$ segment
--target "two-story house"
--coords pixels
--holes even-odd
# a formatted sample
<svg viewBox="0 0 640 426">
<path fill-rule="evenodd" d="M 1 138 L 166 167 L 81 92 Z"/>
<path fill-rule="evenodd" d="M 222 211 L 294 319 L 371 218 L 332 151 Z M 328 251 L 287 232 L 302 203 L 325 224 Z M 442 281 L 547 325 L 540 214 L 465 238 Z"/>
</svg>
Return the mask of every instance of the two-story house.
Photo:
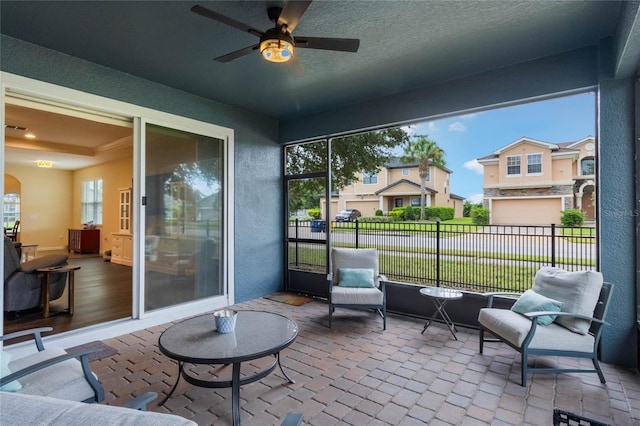
<svg viewBox="0 0 640 426">
<path fill-rule="evenodd" d="M 418 163 L 402 163 L 397 159 L 384 165 L 381 170 L 376 173 L 360 173 L 357 181 L 341 189 L 331 197 L 331 210 L 333 215 L 343 209 L 357 209 L 365 216 L 374 216 L 377 210 L 382 210 L 385 215 L 395 207 L 420 206 L 420 180 L 418 172 Z M 431 166 L 428 170 L 426 182 L 426 206 L 451 207 L 455 209 L 455 217 L 462 217 L 464 198 L 451 193 L 450 186 L 450 176 L 452 171 L 444 167 Z M 320 204 L 321 211 L 325 212 L 325 199 L 321 197 Z"/>
<path fill-rule="evenodd" d="M 490 210 L 491 224 L 559 224 L 562 212 L 566 209 L 580 209 L 585 212 L 587 222 L 595 220 L 595 141 L 593 137 L 587 137 L 576 142 L 550 143 L 524 137 L 497 150 L 492 154 L 478 159 L 479 163 L 484 166 L 483 205 Z"/>
</svg>

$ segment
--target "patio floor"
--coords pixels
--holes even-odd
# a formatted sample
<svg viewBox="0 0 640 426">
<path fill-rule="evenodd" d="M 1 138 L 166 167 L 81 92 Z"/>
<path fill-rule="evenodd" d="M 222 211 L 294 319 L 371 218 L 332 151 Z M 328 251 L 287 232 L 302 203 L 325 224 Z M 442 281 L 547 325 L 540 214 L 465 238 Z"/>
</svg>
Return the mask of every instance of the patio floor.
<svg viewBox="0 0 640 426">
<path fill-rule="evenodd" d="M 261 298 L 235 305 L 238 310 L 263 310 L 285 315 L 299 323 L 299 334 L 295 342 L 281 353 L 282 364 L 296 384 L 289 384 L 278 369 L 261 381 L 241 387 L 241 419 L 244 425 L 278 425 L 289 411 L 303 412 L 306 425 L 476 425 L 480 424 L 529 425 L 552 425 L 554 407 L 596 420 L 618 425 L 640 425 L 640 378 L 637 371 L 602 364 L 608 384 L 602 385 L 595 374 L 529 375 L 529 387 L 519 386 L 519 354 L 504 344 L 487 343 L 484 355 L 478 354 L 478 331 L 460 328 L 457 342 L 441 323 L 434 324 L 422 335 L 423 320 L 390 314 L 383 333 L 381 319 L 374 314 L 361 311 L 335 310 L 333 329 L 327 329 L 328 305 L 321 301 L 314 301 L 299 307 Z M 157 346 L 158 338 L 168 324 L 104 341 L 119 351 L 117 355 L 92 362 L 92 367 L 105 387 L 108 404 L 121 405 L 134 396 L 146 391 L 159 392 L 161 398 L 168 393 L 177 375 L 177 364 L 160 353 Z M 153 401 L 148 410 L 177 414 L 203 425 L 231 425 L 231 389 L 198 389 L 182 380 L 163 408 Z M 221 368 L 219 375 L 230 374 L 231 367 Z"/>
</svg>

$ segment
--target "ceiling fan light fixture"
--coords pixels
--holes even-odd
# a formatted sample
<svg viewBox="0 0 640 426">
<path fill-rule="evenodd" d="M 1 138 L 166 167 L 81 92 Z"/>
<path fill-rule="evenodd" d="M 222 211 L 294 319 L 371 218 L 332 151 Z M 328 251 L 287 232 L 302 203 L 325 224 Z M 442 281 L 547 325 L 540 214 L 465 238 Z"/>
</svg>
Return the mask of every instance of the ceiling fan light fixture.
<svg viewBox="0 0 640 426">
<path fill-rule="evenodd" d="M 262 55 L 265 59 L 271 62 L 281 63 L 289 61 L 294 56 L 294 42 L 291 36 L 285 33 L 271 34 L 269 32 L 261 38 L 259 47 Z"/>
</svg>

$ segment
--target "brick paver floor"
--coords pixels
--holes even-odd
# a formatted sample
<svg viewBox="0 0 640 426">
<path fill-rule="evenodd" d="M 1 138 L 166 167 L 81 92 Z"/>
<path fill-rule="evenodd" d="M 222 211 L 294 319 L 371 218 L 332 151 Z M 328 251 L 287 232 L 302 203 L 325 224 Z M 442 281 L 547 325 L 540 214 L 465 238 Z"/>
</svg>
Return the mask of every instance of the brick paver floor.
<svg viewBox="0 0 640 426">
<path fill-rule="evenodd" d="M 503 344 L 487 343 L 483 355 L 478 353 L 478 331 L 470 329 L 459 329 L 457 342 L 442 324 L 436 323 L 422 335 L 423 320 L 389 314 L 386 332 L 381 329 L 382 321 L 375 313 L 336 309 L 332 330 L 327 327 L 328 305 L 318 300 L 298 307 L 260 298 L 235 305 L 238 310 L 263 310 L 287 315 L 298 323 L 299 334 L 295 342 L 281 353 L 282 363 L 296 384 L 289 384 L 278 369 L 260 381 L 241 387 L 241 418 L 243 425 L 277 425 L 290 411 L 303 412 L 305 425 L 552 425 L 554 406 L 596 420 L 618 425 L 640 425 L 640 383 L 638 371 L 602 364 L 608 384 L 602 385 L 595 374 L 530 375 L 528 388 L 519 386 L 520 354 Z M 104 341 L 119 351 L 117 355 L 93 362 L 92 366 L 106 390 L 108 404 L 120 405 L 142 392 L 155 390 L 163 398 L 169 391 L 177 376 L 177 364 L 160 353 L 157 344 L 160 335 L 171 323 Z M 188 418 L 202 425 L 231 425 L 231 389 L 199 389 L 182 380 L 165 406 L 158 406 L 158 400 L 150 405 L 150 411 L 168 412 Z M 230 374 L 231 367 L 214 366 L 218 375 Z M 562 359 L 563 362 L 584 362 Z"/>
</svg>

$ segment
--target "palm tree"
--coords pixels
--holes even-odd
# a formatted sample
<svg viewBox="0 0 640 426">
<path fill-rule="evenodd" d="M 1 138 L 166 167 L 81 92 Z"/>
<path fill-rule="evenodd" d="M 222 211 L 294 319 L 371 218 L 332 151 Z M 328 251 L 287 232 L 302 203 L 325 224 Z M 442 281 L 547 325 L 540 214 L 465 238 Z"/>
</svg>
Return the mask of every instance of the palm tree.
<svg viewBox="0 0 640 426">
<path fill-rule="evenodd" d="M 425 136 L 419 135 L 414 139 L 410 140 L 404 150 L 404 154 L 399 160 L 405 163 L 418 162 L 419 164 L 418 170 L 420 179 L 421 201 L 420 203 L 421 207 L 420 220 L 425 220 L 426 188 L 426 180 L 428 172 L 430 166 L 441 167 L 445 167 L 445 153 L 438 145 L 435 141 L 430 140 Z"/>
</svg>

